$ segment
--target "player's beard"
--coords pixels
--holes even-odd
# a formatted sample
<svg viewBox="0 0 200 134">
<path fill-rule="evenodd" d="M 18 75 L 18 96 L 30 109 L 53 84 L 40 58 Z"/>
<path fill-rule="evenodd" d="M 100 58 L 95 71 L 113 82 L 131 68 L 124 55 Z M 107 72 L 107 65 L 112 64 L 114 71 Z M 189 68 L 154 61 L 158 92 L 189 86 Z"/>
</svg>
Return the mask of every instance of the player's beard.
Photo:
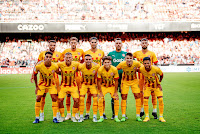
<svg viewBox="0 0 200 134">
<path fill-rule="evenodd" d="M 50 49 L 50 52 L 54 52 L 56 50 L 54 49 Z"/>
<path fill-rule="evenodd" d="M 146 47 L 142 47 L 143 50 L 144 48 L 144 50 L 148 48 Z"/>
<path fill-rule="evenodd" d="M 121 49 L 121 47 L 119 46 L 117 46 L 117 50 L 120 51 Z"/>
<path fill-rule="evenodd" d="M 98 47 L 96 45 L 92 45 L 92 49 L 96 49 Z"/>
</svg>

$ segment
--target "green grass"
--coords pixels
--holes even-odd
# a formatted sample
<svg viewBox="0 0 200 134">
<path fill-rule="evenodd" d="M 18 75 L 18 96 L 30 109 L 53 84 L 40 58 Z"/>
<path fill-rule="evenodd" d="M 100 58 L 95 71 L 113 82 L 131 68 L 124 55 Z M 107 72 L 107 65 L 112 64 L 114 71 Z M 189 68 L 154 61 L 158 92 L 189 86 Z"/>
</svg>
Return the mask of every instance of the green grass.
<svg viewBox="0 0 200 134">
<path fill-rule="evenodd" d="M 106 114 L 109 119 L 104 121 L 103 123 L 93 123 L 91 119 L 87 120 L 82 123 L 74 123 L 70 121 L 66 121 L 55 125 L 52 120 L 51 98 L 47 94 L 45 109 L 45 121 L 38 124 L 32 124 L 32 122 L 35 118 L 34 111 L 35 98 L 34 89 L 34 84 L 30 83 L 30 75 L 0 75 L 0 133 L 68 133 L 126 133 L 200 133 L 200 77 L 200 73 L 165 73 L 164 79 L 162 84 L 164 92 L 164 101 L 165 107 L 164 112 L 164 116 L 167 122 L 166 123 L 162 123 L 157 120 L 154 120 L 152 116 L 150 122 L 145 123 L 143 122 L 135 122 L 135 103 L 134 98 L 131 92 L 129 92 L 128 100 L 127 105 L 127 114 L 129 118 L 126 122 L 116 123 L 112 120 L 110 120 L 111 114 L 110 95 L 106 95 Z M 152 112 L 152 106 L 150 102 L 150 112 Z M 121 120 L 121 109 L 119 113 L 119 117 Z"/>
</svg>

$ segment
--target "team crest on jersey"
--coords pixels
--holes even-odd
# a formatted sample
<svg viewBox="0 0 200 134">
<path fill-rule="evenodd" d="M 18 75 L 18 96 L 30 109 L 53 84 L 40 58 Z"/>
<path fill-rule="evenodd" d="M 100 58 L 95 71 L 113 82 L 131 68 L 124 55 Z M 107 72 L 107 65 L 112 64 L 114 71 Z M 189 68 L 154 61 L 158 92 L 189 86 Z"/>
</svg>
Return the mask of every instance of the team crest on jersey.
<svg viewBox="0 0 200 134">
<path fill-rule="evenodd" d="M 52 73 L 56 72 L 54 71 L 56 70 L 52 70 Z"/>
<path fill-rule="evenodd" d="M 100 52 L 98 55 L 101 56 Z"/>
<path fill-rule="evenodd" d="M 135 70 L 138 68 L 134 67 L 134 71 Z"/>
<path fill-rule="evenodd" d="M 75 67 L 72 67 L 73 70 L 75 70 Z"/>
<path fill-rule="evenodd" d="M 113 72 L 109 74 L 112 76 L 115 74 Z"/>
<path fill-rule="evenodd" d="M 125 54 L 122 54 L 123 57 L 125 57 Z"/>
<path fill-rule="evenodd" d="M 155 73 L 153 73 L 152 76 L 155 76 Z"/>
<path fill-rule="evenodd" d="M 59 57 L 58 53 L 57 55 L 56 53 L 56 57 Z"/>
<path fill-rule="evenodd" d="M 80 52 L 78 52 L 78 55 L 80 55 Z"/>
<path fill-rule="evenodd" d="M 148 55 L 149 58 L 152 56 Z"/>
<path fill-rule="evenodd" d="M 96 72 L 94 69 L 93 71 L 94 75 Z"/>
</svg>

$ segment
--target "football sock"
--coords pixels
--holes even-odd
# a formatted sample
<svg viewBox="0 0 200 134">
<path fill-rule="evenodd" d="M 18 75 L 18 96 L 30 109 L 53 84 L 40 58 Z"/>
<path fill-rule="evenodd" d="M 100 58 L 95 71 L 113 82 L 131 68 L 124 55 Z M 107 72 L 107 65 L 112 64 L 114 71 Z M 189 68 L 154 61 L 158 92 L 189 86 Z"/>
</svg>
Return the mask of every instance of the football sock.
<svg viewBox="0 0 200 134">
<path fill-rule="evenodd" d="M 144 110 L 146 117 L 149 117 L 149 110 L 148 99 L 144 99 Z"/>
<path fill-rule="evenodd" d="M 76 112 L 77 114 L 78 108 L 74 108 L 73 106 L 72 113 L 72 117 L 75 117 Z"/>
<path fill-rule="evenodd" d="M 83 115 L 84 109 L 84 100 L 85 98 L 84 97 L 80 97 L 80 101 L 79 105 L 80 115 Z"/>
<path fill-rule="evenodd" d="M 56 102 L 52 102 L 52 107 L 53 113 L 53 117 L 56 117 L 58 109 L 58 105 L 57 100 Z"/>
<path fill-rule="evenodd" d="M 36 117 L 39 117 L 40 112 L 40 108 L 41 102 L 35 102 L 35 113 Z"/>
<path fill-rule="evenodd" d="M 156 109 L 157 107 L 157 98 L 154 92 L 152 94 L 151 92 L 152 98 L 153 109 Z"/>
<path fill-rule="evenodd" d="M 70 107 L 71 105 L 71 100 L 70 102 L 71 95 L 69 98 L 67 95 L 66 100 L 66 105 L 67 113 L 71 113 Z"/>
<path fill-rule="evenodd" d="M 61 117 L 65 117 L 64 112 L 64 108 L 59 108 L 59 109 L 61 116 Z"/>
<path fill-rule="evenodd" d="M 164 107 L 163 98 L 160 98 L 158 99 L 159 103 L 159 108 L 160 116 L 163 116 Z"/>
<path fill-rule="evenodd" d="M 126 100 L 123 100 L 122 98 L 121 103 L 121 107 L 122 115 L 125 115 L 126 113 Z"/>
<path fill-rule="evenodd" d="M 41 102 L 40 108 L 40 112 L 43 113 L 44 111 L 45 99 L 45 97 L 42 97 L 40 102 Z"/>
<path fill-rule="evenodd" d="M 103 98 L 100 98 L 98 103 L 99 113 L 102 118 L 103 116 L 103 99 L 105 98 L 101 97 Z"/>
<path fill-rule="evenodd" d="M 98 97 L 93 97 L 93 115 L 97 115 L 98 105 Z"/>
<path fill-rule="evenodd" d="M 141 106 L 141 99 L 139 98 L 140 99 L 135 99 L 136 103 L 136 114 L 140 114 Z"/>
<path fill-rule="evenodd" d="M 119 100 L 114 100 L 114 104 L 115 116 L 118 116 L 119 108 Z"/>
<path fill-rule="evenodd" d="M 91 94 L 88 94 L 86 102 L 86 113 L 90 113 L 91 100 Z"/>
</svg>

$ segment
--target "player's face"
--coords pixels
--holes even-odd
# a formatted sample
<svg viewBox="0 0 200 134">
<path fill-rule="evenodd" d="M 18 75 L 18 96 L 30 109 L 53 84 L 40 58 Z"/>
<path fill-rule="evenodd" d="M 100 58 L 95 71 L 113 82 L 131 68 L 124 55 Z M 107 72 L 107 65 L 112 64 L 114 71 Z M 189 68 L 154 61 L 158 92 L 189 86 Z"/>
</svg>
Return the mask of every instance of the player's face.
<svg viewBox="0 0 200 134">
<path fill-rule="evenodd" d="M 144 62 L 143 60 L 143 64 L 146 70 L 149 70 L 151 67 L 151 62 L 149 60 L 145 60 Z"/>
<path fill-rule="evenodd" d="M 44 61 L 46 64 L 50 64 L 52 60 L 53 59 L 51 54 L 46 54 L 44 60 Z"/>
<path fill-rule="evenodd" d="M 92 57 L 88 56 L 87 57 L 86 55 L 85 60 L 86 65 L 91 65 L 92 61 Z"/>
<path fill-rule="evenodd" d="M 71 40 L 70 43 L 72 49 L 76 49 L 76 47 L 78 43 L 76 40 Z"/>
<path fill-rule="evenodd" d="M 72 55 L 68 54 L 66 55 L 65 56 L 65 62 L 68 64 L 70 64 L 72 61 L 73 60 Z"/>
<path fill-rule="evenodd" d="M 52 42 L 50 42 L 49 45 L 49 51 L 54 52 L 56 47 L 56 43 Z"/>
<path fill-rule="evenodd" d="M 115 46 L 117 50 L 121 50 L 122 46 L 122 44 L 121 40 L 116 40 L 115 42 Z"/>
<path fill-rule="evenodd" d="M 129 65 L 127 66 L 131 66 L 133 63 L 133 57 L 128 55 L 125 57 L 126 63 Z"/>
<path fill-rule="evenodd" d="M 141 44 L 142 49 L 147 49 L 148 45 L 148 41 L 142 41 Z"/>
<path fill-rule="evenodd" d="M 111 63 L 111 61 L 109 60 L 104 60 L 103 64 L 106 69 L 108 69 L 110 67 Z"/>
<path fill-rule="evenodd" d="M 98 45 L 97 40 L 94 39 L 90 41 L 90 44 L 92 49 L 96 49 L 97 47 L 97 43 Z"/>
</svg>

